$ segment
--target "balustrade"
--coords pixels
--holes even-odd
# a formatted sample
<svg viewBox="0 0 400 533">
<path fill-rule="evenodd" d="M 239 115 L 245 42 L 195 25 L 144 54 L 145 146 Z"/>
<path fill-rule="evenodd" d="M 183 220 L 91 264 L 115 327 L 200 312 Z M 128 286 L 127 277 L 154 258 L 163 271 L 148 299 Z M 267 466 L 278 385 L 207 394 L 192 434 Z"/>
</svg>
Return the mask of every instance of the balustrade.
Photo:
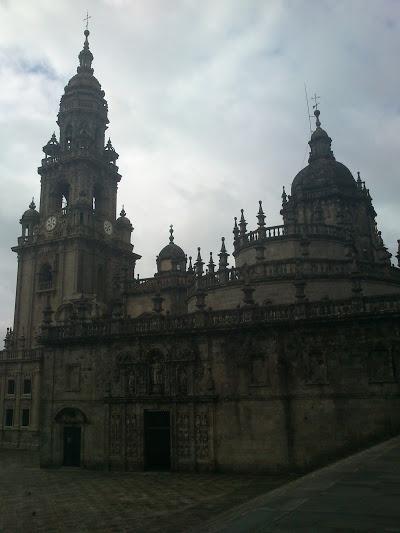
<svg viewBox="0 0 400 533">
<path fill-rule="evenodd" d="M 202 320 L 196 320 L 200 312 L 174 317 L 156 316 L 158 317 L 117 320 L 99 320 L 87 322 L 76 322 L 68 324 L 47 327 L 43 329 L 41 338 L 42 344 L 55 344 L 80 338 L 82 342 L 123 335 L 131 336 L 164 332 L 173 334 L 179 331 L 189 331 L 195 329 L 215 329 L 249 325 L 259 323 L 267 323 L 287 321 L 310 320 L 348 316 L 352 315 L 400 312 L 400 296 L 394 295 L 383 297 L 368 297 L 336 301 L 307 302 L 299 304 L 256 306 L 229 310 L 201 312 Z M 13 359 L 15 352 L 2 351 L 0 355 L 0 360 Z M 34 357 L 35 350 L 18 352 L 26 354 L 26 358 Z"/>
</svg>

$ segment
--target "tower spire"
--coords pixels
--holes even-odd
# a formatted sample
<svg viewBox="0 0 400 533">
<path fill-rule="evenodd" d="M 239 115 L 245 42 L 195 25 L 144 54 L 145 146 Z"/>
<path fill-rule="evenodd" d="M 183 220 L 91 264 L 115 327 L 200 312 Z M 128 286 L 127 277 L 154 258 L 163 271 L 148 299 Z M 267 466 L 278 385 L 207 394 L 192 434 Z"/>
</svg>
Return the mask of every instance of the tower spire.
<svg viewBox="0 0 400 533">
<path fill-rule="evenodd" d="M 85 38 L 83 48 L 79 55 L 79 62 L 80 64 L 77 69 L 78 74 L 81 73 L 86 73 L 93 74 L 93 68 L 91 67 L 93 59 L 93 55 L 90 50 L 89 47 L 88 37 L 90 34 L 89 30 L 86 28 L 84 32 Z"/>
<path fill-rule="evenodd" d="M 335 158 L 331 149 L 331 144 L 332 140 L 329 136 L 326 131 L 321 128 L 320 115 L 320 111 L 317 107 L 314 111 L 314 115 L 316 119 L 316 129 L 312 134 L 309 143 L 311 149 L 309 158 L 308 162 L 310 163 L 316 160 L 321 159 L 330 159 L 334 160 Z M 318 105 L 317 102 L 314 107 Z"/>
</svg>

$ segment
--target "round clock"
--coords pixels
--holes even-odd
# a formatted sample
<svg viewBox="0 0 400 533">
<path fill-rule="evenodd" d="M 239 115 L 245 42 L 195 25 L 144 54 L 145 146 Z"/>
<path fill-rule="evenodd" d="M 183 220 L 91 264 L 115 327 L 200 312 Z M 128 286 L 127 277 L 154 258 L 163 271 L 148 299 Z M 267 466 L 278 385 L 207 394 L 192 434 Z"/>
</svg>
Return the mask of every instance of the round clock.
<svg viewBox="0 0 400 533">
<path fill-rule="evenodd" d="M 57 220 L 55 216 L 54 215 L 47 218 L 45 225 L 47 231 L 52 231 L 55 227 L 57 223 Z"/>
<path fill-rule="evenodd" d="M 111 235 L 113 230 L 113 229 L 112 225 L 110 221 L 106 220 L 105 222 L 104 220 L 104 230 L 107 235 Z"/>
</svg>

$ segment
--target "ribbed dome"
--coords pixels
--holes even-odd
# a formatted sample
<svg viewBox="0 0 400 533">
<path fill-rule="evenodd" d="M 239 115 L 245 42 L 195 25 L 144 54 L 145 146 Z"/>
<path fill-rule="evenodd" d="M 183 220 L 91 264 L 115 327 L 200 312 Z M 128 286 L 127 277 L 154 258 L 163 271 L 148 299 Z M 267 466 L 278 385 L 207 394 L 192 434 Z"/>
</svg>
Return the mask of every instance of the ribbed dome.
<svg viewBox="0 0 400 533">
<path fill-rule="evenodd" d="M 172 242 L 167 245 L 160 251 L 159 256 L 158 255 L 159 260 L 165 259 L 180 260 L 185 260 L 186 258 L 184 251 L 179 246 Z"/>
<path fill-rule="evenodd" d="M 311 149 L 309 159 L 309 165 L 304 168 L 297 174 L 292 183 L 291 192 L 293 197 L 302 192 L 317 191 L 326 193 L 335 192 L 351 194 L 355 193 L 357 189 L 356 183 L 349 169 L 341 163 L 336 161 L 333 153 L 331 149 L 331 139 L 325 130 L 321 129 L 321 124 L 319 118 L 320 112 L 317 108 L 314 113 L 316 117 L 316 129 L 312 134 L 309 143 Z"/>
<path fill-rule="evenodd" d="M 334 159 L 316 159 L 304 168 L 297 174 L 292 183 L 291 191 L 292 197 L 302 191 L 307 192 L 311 190 L 337 190 L 340 192 L 352 193 L 357 191 L 356 183 L 349 169 L 344 165 Z"/>
</svg>

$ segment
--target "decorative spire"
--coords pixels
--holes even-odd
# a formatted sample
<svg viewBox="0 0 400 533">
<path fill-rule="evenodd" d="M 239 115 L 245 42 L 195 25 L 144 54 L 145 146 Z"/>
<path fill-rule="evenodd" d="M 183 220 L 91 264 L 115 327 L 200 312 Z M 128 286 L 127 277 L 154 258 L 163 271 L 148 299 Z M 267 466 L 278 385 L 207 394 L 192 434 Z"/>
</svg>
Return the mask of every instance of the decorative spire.
<svg viewBox="0 0 400 533">
<path fill-rule="evenodd" d="M 228 265 L 228 259 L 229 255 L 227 252 L 225 244 L 225 237 L 220 238 L 222 241 L 220 253 L 218 254 L 219 258 L 219 271 L 226 270 L 226 269 Z"/>
<path fill-rule="evenodd" d="M 244 217 L 244 209 L 241 209 L 241 216 L 239 225 L 240 231 L 240 236 L 244 237 L 246 233 L 246 231 L 247 223 Z"/>
<path fill-rule="evenodd" d="M 209 262 L 207 266 L 208 266 L 208 270 L 210 274 L 214 274 L 215 270 L 215 264 L 213 260 L 212 253 L 211 251 L 210 254 L 210 258 Z"/>
<path fill-rule="evenodd" d="M 314 114 L 316 118 L 316 129 L 312 134 L 309 143 L 311 149 L 309 158 L 308 162 L 310 163 L 316 160 L 321 159 L 328 159 L 335 160 L 333 153 L 331 149 L 331 145 L 332 139 L 328 135 L 325 130 L 320 127 L 321 123 L 319 119 L 320 113 L 320 109 L 315 109 Z"/>
<path fill-rule="evenodd" d="M 173 243 L 174 239 L 173 235 L 174 229 L 173 231 L 173 226 L 171 223 L 169 231 L 170 235 L 169 240 L 171 244 Z"/>
<path fill-rule="evenodd" d="M 34 210 L 36 209 L 36 206 L 34 201 L 34 197 L 32 197 L 32 200 L 30 204 L 29 205 L 29 209 Z"/>
<path fill-rule="evenodd" d="M 192 258 L 192 256 L 189 256 L 189 265 L 187 271 L 189 273 L 193 273 Z"/>
<path fill-rule="evenodd" d="M 362 185 L 363 183 L 360 176 L 360 171 L 357 171 L 357 186 L 361 189 L 362 189 Z"/>
<path fill-rule="evenodd" d="M 46 156 L 46 157 L 55 158 L 59 153 L 60 147 L 56 137 L 55 133 L 54 131 L 50 139 L 47 143 L 42 149 Z"/>
<path fill-rule="evenodd" d="M 282 200 L 282 206 L 286 205 L 287 203 L 287 195 L 285 190 L 285 186 L 283 186 L 283 191 L 281 196 Z"/>
<path fill-rule="evenodd" d="M 233 230 L 234 238 L 235 242 L 239 237 L 239 230 L 237 222 L 237 217 L 234 217 L 234 226 Z"/>
<path fill-rule="evenodd" d="M 107 143 L 104 149 L 104 154 L 107 161 L 108 162 L 114 164 L 119 157 L 119 155 L 114 148 L 111 142 L 111 139 L 109 138 Z"/>
<path fill-rule="evenodd" d="M 262 202 L 260 199 L 259 204 L 259 208 L 257 216 L 258 221 L 258 225 L 260 228 L 265 226 L 265 219 L 266 217 L 263 210 L 262 206 Z"/>
<path fill-rule="evenodd" d="M 203 273 L 203 267 L 204 263 L 202 260 L 201 254 L 200 251 L 201 250 L 199 246 L 198 249 L 198 253 L 197 258 L 195 264 L 195 272 L 198 277 L 201 277 Z"/>
<path fill-rule="evenodd" d="M 88 37 L 90 33 L 88 29 L 85 29 L 84 34 L 85 36 L 85 40 L 83 48 L 79 55 L 79 61 L 80 65 L 77 69 L 78 74 L 81 73 L 86 73 L 93 74 L 93 70 L 91 66 L 93 59 L 93 55 L 90 50 L 89 47 Z"/>
<path fill-rule="evenodd" d="M 126 217 L 126 213 L 124 209 L 124 205 L 122 205 L 122 209 L 120 213 L 121 218 L 122 217 Z"/>
</svg>

